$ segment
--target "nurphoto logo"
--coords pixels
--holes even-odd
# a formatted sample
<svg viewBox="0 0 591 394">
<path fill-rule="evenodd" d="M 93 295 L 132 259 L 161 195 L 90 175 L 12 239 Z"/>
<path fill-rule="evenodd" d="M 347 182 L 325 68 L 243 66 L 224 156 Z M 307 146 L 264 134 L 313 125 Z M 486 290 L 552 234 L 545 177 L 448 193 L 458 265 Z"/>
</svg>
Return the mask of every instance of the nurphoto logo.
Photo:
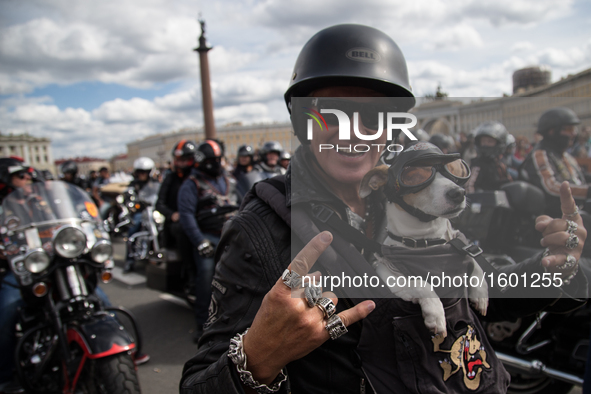
<svg viewBox="0 0 591 394">
<path fill-rule="evenodd" d="M 359 132 L 359 112 L 353 112 L 353 132 L 356 138 L 363 141 L 375 141 L 382 137 L 384 130 L 387 134 L 387 141 L 393 141 L 393 130 L 399 130 L 405 134 L 409 140 L 415 141 L 418 139 L 408 130 L 417 124 L 417 117 L 413 114 L 402 112 L 377 112 L 375 115 L 378 119 L 370 119 L 371 122 L 376 121 L 375 133 L 371 134 L 367 134 Z M 328 114 L 332 116 L 336 116 L 336 124 L 333 117 L 330 123 L 334 125 L 338 124 L 339 130 L 339 140 L 346 141 L 351 141 L 351 126 L 350 115 L 342 110 L 322 108 L 319 113 L 317 110 L 307 107 L 302 107 L 307 111 L 303 112 L 310 117 L 307 121 L 307 139 L 312 141 L 313 135 L 314 122 L 318 123 L 321 132 L 329 128 L 325 117 L 321 114 Z M 365 152 L 370 149 L 370 145 L 366 144 L 357 144 L 355 145 L 347 145 L 347 149 L 352 149 L 357 152 Z M 398 152 L 402 150 L 402 146 L 397 144 L 392 144 L 384 148 L 391 152 Z M 326 149 L 335 149 L 335 146 L 331 144 L 320 144 L 319 151 Z M 379 148 L 386 144 L 370 144 Z M 363 123 L 366 124 L 366 115 L 362 115 Z M 386 120 L 386 124 L 384 128 L 384 117 Z M 336 148 L 338 151 L 339 147 L 337 144 Z M 411 121 L 406 123 L 407 119 Z"/>
</svg>

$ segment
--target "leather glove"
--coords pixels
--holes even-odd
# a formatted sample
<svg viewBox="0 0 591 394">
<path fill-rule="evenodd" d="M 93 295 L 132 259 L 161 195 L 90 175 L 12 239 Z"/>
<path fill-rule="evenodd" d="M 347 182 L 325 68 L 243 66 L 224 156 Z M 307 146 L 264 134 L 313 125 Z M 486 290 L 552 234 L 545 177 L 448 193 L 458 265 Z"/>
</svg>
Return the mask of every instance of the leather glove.
<svg viewBox="0 0 591 394">
<path fill-rule="evenodd" d="M 197 248 L 199 255 L 205 258 L 209 258 L 214 256 L 215 251 L 215 247 L 214 246 L 209 240 L 205 239 Z"/>
</svg>

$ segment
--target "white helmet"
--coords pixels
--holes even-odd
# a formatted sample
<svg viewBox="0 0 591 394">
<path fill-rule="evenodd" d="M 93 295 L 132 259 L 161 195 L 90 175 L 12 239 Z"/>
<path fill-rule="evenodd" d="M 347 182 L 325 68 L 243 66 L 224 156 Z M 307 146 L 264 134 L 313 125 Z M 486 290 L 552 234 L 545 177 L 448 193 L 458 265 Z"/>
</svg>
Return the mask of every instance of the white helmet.
<svg viewBox="0 0 591 394">
<path fill-rule="evenodd" d="M 141 157 L 135 160 L 133 165 L 134 171 L 152 171 L 155 165 L 154 161 L 151 159 L 147 157 Z"/>
</svg>

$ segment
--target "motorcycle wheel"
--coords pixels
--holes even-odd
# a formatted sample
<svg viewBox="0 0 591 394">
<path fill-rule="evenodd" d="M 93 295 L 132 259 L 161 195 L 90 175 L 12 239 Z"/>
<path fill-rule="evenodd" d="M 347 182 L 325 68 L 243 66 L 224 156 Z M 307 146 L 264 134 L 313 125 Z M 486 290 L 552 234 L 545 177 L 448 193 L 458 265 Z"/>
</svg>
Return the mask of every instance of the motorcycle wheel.
<svg viewBox="0 0 591 394">
<path fill-rule="evenodd" d="M 574 385 L 561 381 L 548 377 L 535 377 L 524 375 L 511 373 L 511 383 L 508 389 L 508 394 L 565 394 L 570 392 Z"/>
<path fill-rule="evenodd" d="M 80 382 L 81 391 L 86 394 L 141 394 L 136 368 L 130 354 L 126 353 L 120 353 L 115 355 L 103 358 L 97 359 L 92 362 L 83 382 Z"/>
</svg>

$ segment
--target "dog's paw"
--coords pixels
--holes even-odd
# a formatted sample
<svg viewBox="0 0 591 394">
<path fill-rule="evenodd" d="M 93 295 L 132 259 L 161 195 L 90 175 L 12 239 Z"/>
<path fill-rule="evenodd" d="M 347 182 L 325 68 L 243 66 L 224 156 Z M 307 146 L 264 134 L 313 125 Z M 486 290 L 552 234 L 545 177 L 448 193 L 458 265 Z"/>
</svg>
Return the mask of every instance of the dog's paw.
<svg viewBox="0 0 591 394">
<path fill-rule="evenodd" d="M 482 316 L 486 316 L 489 299 L 488 298 L 488 292 L 486 287 L 474 287 L 468 289 L 469 295 L 469 299 L 471 304 Z"/>
<path fill-rule="evenodd" d="M 473 307 L 483 316 L 486 316 L 489 299 L 486 297 L 484 298 L 470 298 L 470 302 Z"/>
<path fill-rule="evenodd" d="M 447 335 L 445 313 L 441 302 L 439 298 L 424 298 L 419 300 L 419 303 L 422 309 L 422 313 L 426 327 L 432 332 L 436 335 L 441 335 L 444 339 Z"/>
</svg>

